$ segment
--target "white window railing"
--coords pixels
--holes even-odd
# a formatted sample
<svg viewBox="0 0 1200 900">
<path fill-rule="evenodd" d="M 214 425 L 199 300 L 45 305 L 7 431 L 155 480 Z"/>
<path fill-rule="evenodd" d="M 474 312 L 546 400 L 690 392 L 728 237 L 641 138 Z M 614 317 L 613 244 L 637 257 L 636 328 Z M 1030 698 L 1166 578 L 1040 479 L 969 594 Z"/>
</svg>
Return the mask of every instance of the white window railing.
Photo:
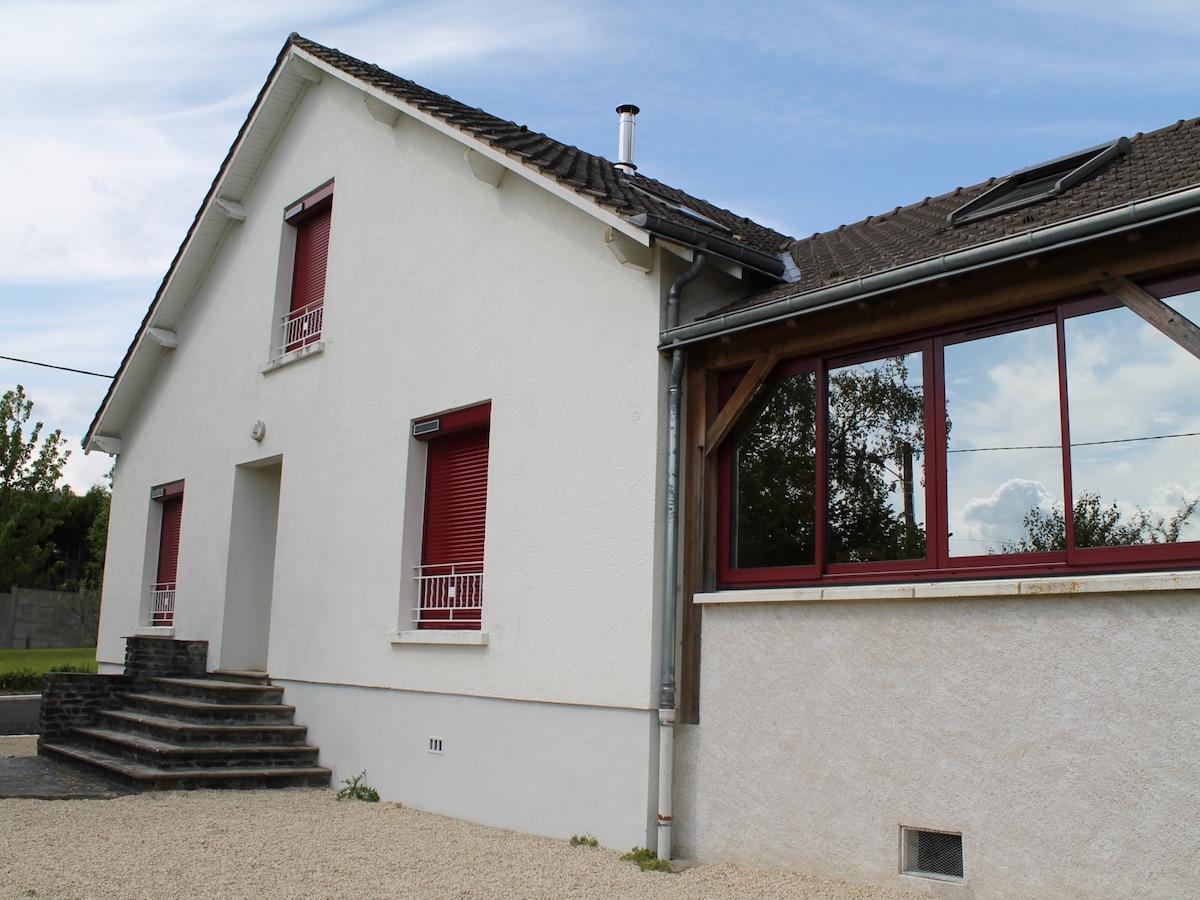
<svg viewBox="0 0 1200 900">
<path fill-rule="evenodd" d="M 282 334 L 279 354 L 287 353 L 319 340 L 321 335 L 323 322 L 323 298 L 282 316 Z"/>
<path fill-rule="evenodd" d="M 172 583 L 159 583 L 151 586 L 150 597 L 150 625 L 158 627 L 168 627 L 173 625 L 173 615 L 175 606 L 176 584 Z"/>
<path fill-rule="evenodd" d="M 415 566 L 418 591 L 418 602 L 414 620 L 418 627 L 433 628 L 478 628 L 481 621 L 483 561 Z"/>
</svg>

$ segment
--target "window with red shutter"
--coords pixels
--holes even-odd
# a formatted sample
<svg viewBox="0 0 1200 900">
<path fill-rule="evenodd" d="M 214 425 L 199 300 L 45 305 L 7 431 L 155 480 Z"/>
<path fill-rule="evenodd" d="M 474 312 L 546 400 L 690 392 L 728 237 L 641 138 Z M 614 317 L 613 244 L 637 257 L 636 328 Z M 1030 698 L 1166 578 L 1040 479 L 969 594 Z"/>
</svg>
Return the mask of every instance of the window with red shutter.
<svg viewBox="0 0 1200 900">
<path fill-rule="evenodd" d="M 417 623 L 419 628 L 456 629 L 480 629 L 488 473 L 490 404 L 415 423 L 414 434 L 428 443 L 424 527 L 419 583 Z"/>
<path fill-rule="evenodd" d="M 322 333 L 328 251 L 332 216 L 333 186 L 332 182 L 290 207 L 285 214 L 285 221 L 296 229 L 292 281 L 287 313 L 283 320 L 282 351 L 289 352 L 319 341 Z"/>
<path fill-rule="evenodd" d="M 150 610 L 150 624 L 154 626 L 169 626 L 173 624 L 183 504 L 183 485 L 182 481 L 152 490 L 152 497 L 161 507 L 158 556 L 154 583 L 151 587 Z"/>
</svg>

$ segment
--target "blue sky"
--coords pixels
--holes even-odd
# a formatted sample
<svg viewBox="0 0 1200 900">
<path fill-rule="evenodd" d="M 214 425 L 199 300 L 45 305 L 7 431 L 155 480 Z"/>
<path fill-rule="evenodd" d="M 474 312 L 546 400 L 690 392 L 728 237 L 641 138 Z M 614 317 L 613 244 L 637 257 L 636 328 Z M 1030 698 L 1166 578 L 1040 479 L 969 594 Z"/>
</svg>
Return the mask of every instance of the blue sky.
<svg viewBox="0 0 1200 900">
<path fill-rule="evenodd" d="M 997 0 L 979 3 L 864 0 L 773 2 L 571 2 L 300 0 L 0 0 L 0 160 L 7 175 L 5 214 L 0 220 L 0 354 L 103 373 L 114 373 L 186 229 L 288 33 L 293 31 L 593 153 L 615 156 L 617 104 L 639 104 L 636 159 L 642 172 L 797 237 L 823 231 L 1088 146 L 1200 114 L 1200 5 L 1190 0 Z M 83 491 L 109 468 L 106 456 L 85 457 L 77 445 L 106 389 L 105 380 L 0 360 L 0 391 L 24 383 L 37 415 L 72 438 L 69 483 Z"/>
</svg>

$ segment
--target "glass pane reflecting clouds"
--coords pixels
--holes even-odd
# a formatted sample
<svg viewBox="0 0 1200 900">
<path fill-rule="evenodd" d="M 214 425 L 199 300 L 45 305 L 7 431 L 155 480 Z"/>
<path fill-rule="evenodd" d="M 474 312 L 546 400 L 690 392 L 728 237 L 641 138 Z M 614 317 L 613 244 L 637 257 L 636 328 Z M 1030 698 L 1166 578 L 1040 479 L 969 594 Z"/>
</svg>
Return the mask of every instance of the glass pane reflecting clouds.
<svg viewBox="0 0 1200 900">
<path fill-rule="evenodd" d="M 1171 523 L 1200 492 L 1200 361 L 1124 307 L 1066 320 L 1067 368 L 1077 542 L 1078 546 L 1113 546 L 1200 538 L 1200 516 L 1192 515 L 1172 530 Z M 1200 294 L 1193 293 L 1170 298 L 1166 302 L 1192 320 L 1200 323 Z"/>
<path fill-rule="evenodd" d="M 926 545 L 924 483 L 924 391 L 922 381 L 922 353 L 911 353 L 830 370 L 827 467 L 829 483 L 828 559 L 834 563 L 925 558 Z"/>
<path fill-rule="evenodd" d="M 950 556 L 969 556 L 1012 551 L 1026 534 L 1025 520 L 1035 508 L 1049 513 L 1063 496 L 1060 411 L 1055 326 L 1045 325 L 991 336 L 945 346 L 946 414 L 950 428 L 947 443 L 947 496 Z"/>
</svg>

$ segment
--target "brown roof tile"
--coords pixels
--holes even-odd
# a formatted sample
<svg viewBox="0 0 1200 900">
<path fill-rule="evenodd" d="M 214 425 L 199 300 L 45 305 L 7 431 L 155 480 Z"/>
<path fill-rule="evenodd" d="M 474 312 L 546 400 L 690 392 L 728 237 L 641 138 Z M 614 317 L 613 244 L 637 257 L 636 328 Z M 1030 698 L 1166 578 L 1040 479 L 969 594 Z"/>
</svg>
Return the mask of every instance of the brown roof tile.
<svg viewBox="0 0 1200 900">
<path fill-rule="evenodd" d="M 1180 121 L 1159 131 L 1132 136 L 1128 154 L 1088 180 L 1057 196 L 992 216 L 953 226 L 947 221 L 950 214 L 994 185 L 999 179 L 964 188 L 846 226 L 793 242 L 790 249 L 801 274 L 800 281 L 752 299 L 756 303 L 778 296 L 802 293 L 1026 232 L 1031 229 L 1101 212 L 1124 204 L 1200 184 L 1200 118 Z"/>
<path fill-rule="evenodd" d="M 477 109 L 323 45 L 292 34 L 288 46 L 296 46 L 340 70 L 406 102 L 538 171 L 543 175 L 620 216 L 627 217 L 648 213 L 704 232 L 706 225 L 674 208 L 678 204 L 689 208 L 730 230 L 728 235 L 711 228 L 713 236 L 724 237 L 755 251 L 775 256 L 786 251 L 789 237 L 638 173 L 628 176 L 607 160 Z"/>
</svg>

